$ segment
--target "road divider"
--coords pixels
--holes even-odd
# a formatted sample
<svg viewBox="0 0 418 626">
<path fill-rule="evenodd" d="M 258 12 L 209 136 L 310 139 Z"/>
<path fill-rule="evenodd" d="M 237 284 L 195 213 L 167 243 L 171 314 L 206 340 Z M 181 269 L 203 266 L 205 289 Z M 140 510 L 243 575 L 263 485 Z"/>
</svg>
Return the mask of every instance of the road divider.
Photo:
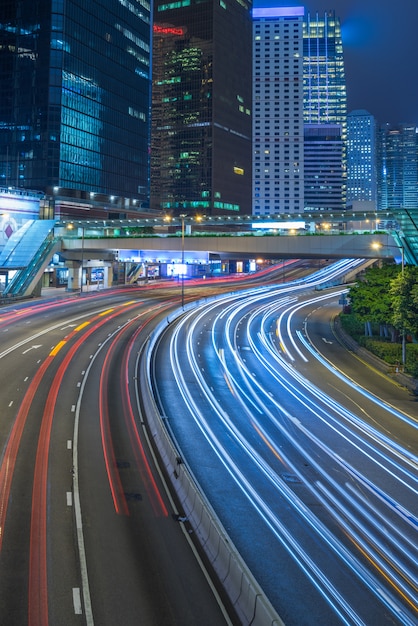
<svg viewBox="0 0 418 626">
<path fill-rule="evenodd" d="M 150 378 L 152 353 L 159 336 L 176 317 L 184 313 L 185 308 L 196 308 L 197 302 L 178 310 L 177 316 L 173 313 L 154 330 L 139 362 L 139 370 L 137 374 L 143 405 L 152 437 L 158 449 L 162 461 L 167 471 L 184 513 L 184 517 L 191 526 L 216 574 L 233 606 L 243 626 L 284 626 L 283 622 L 249 569 L 231 540 L 189 468 L 183 459 L 181 450 L 177 449 L 165 425 L 164 416 L 160 415 L 152 390 L 152 383 Z"/>
</svg>

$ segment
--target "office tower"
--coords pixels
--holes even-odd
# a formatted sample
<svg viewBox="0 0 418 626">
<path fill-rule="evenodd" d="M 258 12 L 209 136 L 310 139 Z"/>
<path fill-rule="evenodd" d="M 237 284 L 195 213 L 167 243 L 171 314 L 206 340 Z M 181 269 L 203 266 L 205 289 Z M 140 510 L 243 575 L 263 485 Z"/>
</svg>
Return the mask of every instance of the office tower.
<svg viewBox="0 0 418 626">
<path fill-rule="evenodd" d="M 335 15 L 335 11 L 328 11 L 323 16 L 307 14 L 304 23 L 304 119 L 306 124 L 340 124 L 343 130 L 342 135 L 345 136 L 347 109 L 346 89 L 344 63 L 340 21 Z"/>
<path fill-rule="evenodd" d="M 251 30 L 250 1 L 231 2 L 208 0 L 201 2 L 182 1 L 173 3 L 157 0 L 154 4 L 152 112 L 151 151 L 151 208 L 175 213 L 234 214 L 251 214 L 251 82 Z"/>
<path fill-rule="evenodd" d="M 327 12 L 322 16 L 305 14 L 303 7 L 270 7 L 267 1 L 259 0 L 253 11 L 253 214 L 263 214 L 300 212 L 304 210 L 341 210 L 345 208 L 346 186 L 346 91 L 340 22 L 333 12 Z"/>
<path fill-rule="evenodd" d="M 310 211 L 322 210 L 327 211 L 340 211 L 345 208 L 342 195 L 343 165 L 343 144 L 341 134 L 341 126 L 337 124 L 305 124 L 304 129 L 304 190 L 305 210 Z"/>
<path fill-rule="evenodd" d="M 396 127 L 386 124 L 379 129 L 378 138 L 378 209 L 397 208 L 413 209 L 418 207 L 418 128 L 412 124 L 401 124 Z"/>
<path fill-rule="evenodd" d="M 8 0 L 0 3 L 0 185 L 42 191 L 57 198 L 89 198 L 100 193 L 109 203 L 109 207 L 134 208 L 149 201 L 150 22 L 150 9 L 147 0 L 133 3 L 116 0 L 97 0 L 91 3 L 72 0 Z"/>
<path fill-rule="evenodd" d="M 305 136 L 305 167 L 309 167 L 305 174 L 305 209 L 331 209 L 344 208 L 346 199 L 346 119 L 347 113 L 346 90 L 343 51 L 340 22 L 332 10 L 321 16 L 308 14 L 304 21 L 304 108 Z M 314 184 L 314 193 L 311 169 L 315 163 L 320 170 L 320 176 L 325 180 L 324 193 L 321 197 L 321 186 Z M 336 157 L 340 153 L 341 163 L 337 164 Z"/>
<path fill-rule="evenodd" d="M 304 11 L 303 7 L 277 7 L 269 8 L 255 6 L 253 10 L 253 214 L 260 215 L 303 212 L 304 205 L 303 188 L 303 22 Z"/>
<path fill-rule="evenodd" d="M 348 114 L 347 119 L 347 205 L 360 202 L 366 202 L 371 203 L 371 210 L 375 210 L 377 206 L 377 196 L 376 177 L 377 173 L 376 164 L 376 124 L 375 119 L 367 110 L 354 110 Z"/>
</svg>

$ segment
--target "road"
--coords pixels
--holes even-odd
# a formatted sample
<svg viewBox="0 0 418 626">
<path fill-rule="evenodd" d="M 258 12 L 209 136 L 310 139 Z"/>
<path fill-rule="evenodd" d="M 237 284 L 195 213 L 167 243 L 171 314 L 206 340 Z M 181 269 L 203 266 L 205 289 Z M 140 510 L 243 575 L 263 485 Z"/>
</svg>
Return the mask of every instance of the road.
<svg viewBox="0 0 418 626">
<path fill-rule="evenodd" d="M 211 581 L 211 574 L 185 525 L 176 521 L 176 504 L 155 461 L 152 446 L 148 448 L 135 377 L 137 355 L 154 322 L 170 308 L 178 305 L 178 290 L 148 291 L 132 289 L 107 292 L 14 306 L 0 310 L 1 359 L 0 484 L 0 623 L 6 626 L 51 626 L 135 624 L 233 624 L 235 617 L 222 591 Z"/>
<path fill-rule="evenodd" d="M 184 460 L 191 469 L 230 536 L 286 625 L 349 624 L 416 624 L 418 619 L 417 528 L 418 411 L 415 398 L 339 348 L 329 320 L 335 314 L 339 296 L 308 289 L 279 289 L 264 296 L 259 291 L 244 298 L 232 296 L 186 313 L 174 329 L 172 324 L 160 342 L 155 355 L 155 392 L 166 421 Z M 378 394 L 374 398 L 366 387 Z M 173 409 L 173 397 L 179 398 Z"/>
<path fill-rule="evenodd" d="M 187 524 L 178 522 L 178 502 L 169 492 L 164 471 L 157 465 L 142 409 L 136 378 L 137 361 L 153 327 L 179 304 L 179 285 L 168 287 L 106 291 L 6 308 L 0 311 L 1 359 L 0 488 L 0 623 L 8 625 L 139 624 L 234 624 L 237 620 L 221 589 L 211 579 L 211 571 Z M 257 555 L 254 570 L 265 588 L 274 587 L 290 601 L 276 604 L 286 623 L 341 623 L 322 588 L 317 589 L 314 575 L 300 567 L 284 542 L 275 555 L 278 570 L 269 559 L 277 544 L 276 511 L 283 511 L 280 532 L 293 531 L 288 539 L 319 554 L 318 563 L 330 559 L 327 575 L 334 585 L 335 572 L 346 581 L 349 598 L 359 586 L 351 571 L 339 573 L 340 558 L 319 542 L 316 523 L 328 523 L 329 511 L 307 487 L 318 476 L 315 464 L 305 465 L 306 458 L 317 454 L 316 442 L 302 430 L 284 401 L 279 413 L 286 427 L 260 425 L 273 431 L 259 436 L 236 384 L 244 369 L 235 354 L 251 359 L 257 354 L 250 338 L 263 334 L 254 327 L 248 333 L 246 317 L 269 328 L 268 341 L 274 340 L 276 353 L 281 350 L 276 330 L 278 311 L 250 314 L 239 296 L 230 295 L 231 313 L 240 301 L 244 307 L 234 321 L 228 321 L 227 335 L 221 324 L 205 318 L 195 327 L 186 315 L 187 341 L 179 333 L 177 341 L 183 350 L 199 344 L 197 359 L 203 359 L 207 381 L 215 380 L 219 397 L 209 411 L 214 422 L 219 404 L 227 417 L 232 394 L 247 422 L 242 441 L 247 437 L 258 459 L 249 470 L 252 475 L 267 471 L 272 459 L 261 460 L 267 449 L 278 466 L 266 485 L 258 492 L 251 489 L 251 497 L 261 506 L 274 502 L 272 517 L 269 506 L 262 511 L 262 521 L 241 486 L 231 501 L 230 483 L 239 483 L 218 473 L 223 461 L 206 439 L 199 448 L 195 430 L 182 444 L 185 459 L 195 459 L 200 481 L 210 495 L 214 490 L 228 512 L 224 522 L 228 532 L 241 530 L 236 542 L 244 555 L 249 545 Z M 308 305 L 291 319 L 312 342 L 331 352 L 337 345 L 320 313 L 329 306 Z M 171 361 L 160 352 L 158 370 L 164 390 L 170 427 L 181 420 L 182 409 L 171 381 L 165 385 L 164 376 Z M 185 301 L 237 289 L 229 285 L 188 286 Z M 236 427 L 222 435 L 228 455 L 232 444 L 239 460 L 241 443 L 235 444 Z M 288 440 L 289 422 L 294 435 L 305 439 L 307 452 L 293 449 Z M 279 383 L 274 379 L 274 389 L 268 393 L 272 373 L 259 375 L 272 404 Z M 400 448 L 417 432 L 405 421 L 405 434 L 396 431 Z M 297 370 L 290 356 L 294 348 L 285 340 L 287 351 L 279 359 Z M 334 519 L 339 548 L 346 540 L 346 530 Z M 205 402 L 193 372 L 189 387 L 198 389 L 199 406 Z M 229 334 L 238 342 L 232 359 L 228 352 Z M 374 616 L 383 603 L 380 599 L 370 606 L 369 613 Z M 305 360 L 298 359 L 299 372 L 309 374 Z M 294 296 L 281 292 L 278 299 L 290 303 Z M 409 449 L 409 463 L 417 456 L 414 442 Z M 398 494 L 407 511 L 406 487 Z M 407 601 L 401 606 L 407 616 L 414 613 Z M 282 441 L 277 448 L 274 438 L 281 428 Z M 393 617 L 393 610 L 384 604 L 388 620 Z M 255 292 L 253 302 L 261 304 L 260 291 Z M 262 392 L 248 398 L 253 406 Z M 308 508 L 321 512 L 313 519 Z M 297 272 L 286 268 L 286 279 Z M 227 320 L 225 304 L 220 318 Z M 395 592 L 389 587 L 388 604 Z M 407 623 L 400 616 L 392 623 Z M 416 480 L 416 467 L 409 471 Z M 208 300 L 208 315 L 214 315 Z M 306 622 L 312 604 L 315 610 Z M 316 323 L 305 325 L 305 317 Z M 342 467 L 332 469 L 339 476 Z"/>
</svg>

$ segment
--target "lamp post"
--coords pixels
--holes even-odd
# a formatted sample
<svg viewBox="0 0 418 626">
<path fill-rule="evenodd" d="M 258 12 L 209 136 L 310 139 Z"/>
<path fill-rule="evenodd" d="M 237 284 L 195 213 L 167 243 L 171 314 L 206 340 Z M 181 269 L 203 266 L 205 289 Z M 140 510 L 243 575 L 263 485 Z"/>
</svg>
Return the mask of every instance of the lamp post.
<svg viewBox="0 0 418 626">
<path fill-rule="evenodd" d="M 185 252 L 184 248 L 185 244 L 185 218 L 188 216 L 185 214 L 180 214 L 181 224 L 181 270 L 182 274 L 181 275 L 181 300 L 182 308 L 184 308 L 184 260 Z"/>
<path fill-rule="evenodd" d="M 85 228 L 86 227 L 82 226 L 82 238 L 81 257 L 81 270 L 80 289 L 80 296 L 83 290 L 83 276 L 84 256 L 84 244 Z"/>
<path fill-rule="evenodd" d="M 402 363 L 404 369 L 406 362 L 406 339 L 405 328 L 403 328 L 402 331 Z M 405 247 L 401 246 L 401 265 L 402 279 L 404 282 L 405 271 L 404 273 L 405 263 L 404 248 Z"/>
</svg>

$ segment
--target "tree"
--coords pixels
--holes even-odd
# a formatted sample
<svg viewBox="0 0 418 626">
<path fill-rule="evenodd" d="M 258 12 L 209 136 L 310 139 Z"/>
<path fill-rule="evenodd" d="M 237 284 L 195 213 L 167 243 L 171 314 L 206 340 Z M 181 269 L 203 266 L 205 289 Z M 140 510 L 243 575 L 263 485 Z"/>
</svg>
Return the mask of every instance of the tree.
<svg viewBox="0 0 418 626">
<path fill-rule="evenodd" d="M 373 267 L 366 269 L 363 276 L 349 291 L 349 297 L 352 311 L 361 320 L 365 323 L 365 334 L 371 334 L 371 324 L 374 323 L 384 327 L 391 323 L 392 319 L 392 297 L 390 291 L 390 286 L 391 282 L 400 272 L 400 268 L 395 265 L 384 265 L 381 267 Z"/>
<path fill-rule="evenodd" d="M 395 327 L 402 331 L 418 336 L 418 267 L 414 266 L 405 266 L 403 274 L 402 272 L 391 281 L 390 290 L 390 296 L 392 300 L 392 322 Z"/>
</svg>

